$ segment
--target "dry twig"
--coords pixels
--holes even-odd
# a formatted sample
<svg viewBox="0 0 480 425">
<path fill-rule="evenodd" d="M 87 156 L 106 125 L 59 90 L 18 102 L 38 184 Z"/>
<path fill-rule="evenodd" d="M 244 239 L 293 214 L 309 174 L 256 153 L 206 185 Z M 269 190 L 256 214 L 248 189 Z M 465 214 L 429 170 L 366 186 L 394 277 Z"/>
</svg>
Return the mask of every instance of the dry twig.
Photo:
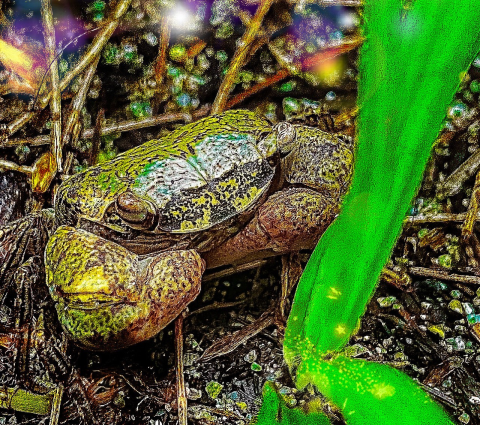
<svg viewBox="0 0 480 425">
<path fill-rule="evenodd" d="M 248 97 L 268 87 L 281 81 L 289 76 L 298 72 L 299 71 L 298 67 L 292 64 L 286 63 L 286 61 L 277 56 L 277 60 L 279 61 L 283 68 L 263 81 L 256 84 L 243 92 L 236 95 L 226 102 L 226 109 L 230 109 L 242 102 Z M 304 60 L 301 65 L 301 70 L 307 70 L 325 61 L 327 61 L 335 57 L 352 50 L 361 45 L 363 39 L 359 37 L 345 40 L 340 46 L 336 46 L 328 47 L 324 50 Z"/>
<path fill-rule="evenodd" d="M 96 70 L 100 58 L 99 54 L 88 68 L 84 76 L 82 83 L 80 86 L 79 90 L 73 99 L 70 105 L 70 109 L 62 140 L 62 146 L 67 146 L 69 143 L 74 146 L 80 134 L 80 122 L 79 122 L 81 111 L 85 103 L 88 91 Z"/>
<path fill-rule="evenodd" d="M 13 162 L 1 159 L 0 160 L 0 169 L 17 171 L 23 173 L 28 175 L 26 176 L 31 176 L 33 172 L 33 167 L 27 166 L 19 165 Z"/>
<path fill-rule="evenodd" d="M 209 347 L 205 351 L 202 356 L 201 359 L 205 361 L 209 361 L 217 357 L 228 354 L 236 349 L 251 338 L 259 333 L 269 326 L 275 323 L 275 313 L 278 308 L 274 305 L 261 315 L 260 318 L 236 332 L 220 339 L 215 342 Z"/>
<path fill-rule="evenodd" d="M 437 185 L 437 195 L 440 197 L 446 197 L 455 195 L 461 190 L 466 180 L 467 180 L 477 172 L 480 166 L 480 148 L 465 161 L 449 176 L 442 182 Z"/>
<path fill-rule="evenodd" d="M 183 356 L 183 315 L 180 313 L 175 322 L 175 336 L 176 358 L 176 371 L 177 393 L 178 419 L 178 425 L 187 425 L 187 402 L 184 377 Z"/>
<path fill-rule="evenodd" d="M 480 285 L 480 277 L 456 274 L 441 270 L 432 269 L 420 267 L 409 267 L 408 269 L 409 273 L 418 276 L 428 277 L 450 281 L 459 282 L 463 283 L 468 284 Z"/>
<path fill-rule="evenodd" d="M 93 137 L 91 152 L 90 151 L 89 165 L 91 166 L 95 165 L 100 150 L 101 140 L 101 131 L 103 122 L 105 118 L 105 111 L 102 107 L 98 112 L 96 120 L 94 136 Z"/>
<path fill-rule="evenodd" d="M 399 272 L 391 270 L 387 267 L 383 267 L 381 274 L 381 279 L 385 281 L 401 290 L 405 290 L 407 288 L 411 286 L 412 281 L 410 277 L 404 271 Z"/>
<path fill-rule="evenodd" d="M 161 24 L 159 42 L 158 54 L 154 65 L 154 69 L 157 92 L 156 93 L 152 104 L 154 114 L 158 113 L 159 105 L 166 90 L 166 88 L 163 84 L 166 66 L 167 53 L 168 45 L 169 45 L 171 28 L 170 19 L 168 16 L 163 16 L 161 20 Z"/>
<path fill-rule="evenodd" d="M 409 216 L 405 218 L 403 222 L 404 226 L 410 225 L 411 226 L 421 224 L 435 223 L 456 222 L 463 222 L 466 218 L 466 213 L 461 213 L 457 214 L 451 213 L 437 213 L 439 214 L 434 214 L 413 216 Z M 480 219 L 480 218 L 477 214 L 476 220 Z"/>
<path fill-rule="evenodd" d="M 211 113 L 214 114 L 218 114 L 224 111 L 227 103 L 227 99 L 234 83 L 239 70 L 243 67 L 247 55 L 250 49 L 252 41 L 254 40 L 262 23 L 264 17 L 269 10 L 274 0 L 262 0 L 256 11 L 255 15 L 251 20 L 239 43 L 224 79 L 223 80 L 219 89 L 213 105 Z"/>
<path fill-rule="evenodd" d="M 59 83 L 58 65 L 56 58 L 56 52 L 55 29 L 53 22 L 52 10 L 50 0 L 41 0 L 41 11 L 44 30 L 45 48 L 50 66 L 51 96 L 50 105 L 52 120 L 51 142 L 52 152 L 55 158 L 58 171 L 62 172 L 62 157 L 61 134 L 61 95 Z"/>
<path fill-rule="evenodd" d="M 101 136 L 105 135 L 127 131 L 130 131 L 164 124 L 179 121 L 189 122 L 203 117 L 207 115 L 210 109 L 209 105 L 200 108 L 192 114 L 184 113 L 186 112 L 169 113 L 151 117 L 149 117 L 143 120 L 128 120 L 105 126 L 102 129 Z M 31 138 L 17 139 L 11 140 L 4 143 L 0 143 L 0 148 L 5 147 L 17 146 L 24 144 L 36 146 L 49 144 L 49 135 L 44 136 L 39 136 Z M 94 133 L 94 128 L 90 128 L 83 131 L 80 136 L 81 139 L 88 139 L 93 137 Z"/>
<path fill-rule="evenodd" d="M 465 220 L 462 225 L 462 235 L 466 240 L 472 235 L 475 222 L 478 216 L 479 207 L 480 199 L 480 172 L 477 172 L 476 178 L 469 205 L 466 215 Z"/>
<path fill-rule="evenodd" d="M 117 27 L 120 19 L 128 9 L 132 0 L 119 0 L 114 11 L 108 21 L 95 37 L 92 43 L 87 51 L 73 69 L 68 72 L 60 82 L 60 90 L 63 91 L 77 75 L 84 71 L 87 66 L 88 66 L 99 56 L 105 45 Z M 51 92 L 40 100 L 40 108 L 44 108 L 48 103 L 52 94 Z"/>
</svg>

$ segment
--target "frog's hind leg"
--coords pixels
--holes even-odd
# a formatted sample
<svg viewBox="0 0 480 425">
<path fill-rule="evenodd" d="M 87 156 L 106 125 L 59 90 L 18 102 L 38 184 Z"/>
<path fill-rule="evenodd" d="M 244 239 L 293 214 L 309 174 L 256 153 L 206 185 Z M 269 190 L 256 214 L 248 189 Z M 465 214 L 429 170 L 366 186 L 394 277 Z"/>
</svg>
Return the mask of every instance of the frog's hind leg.
<svg viewBox="0 0 480 425">
<path fill-rule="evenodd" d="M 339 212 L 339 200 L 306 187 L 290 187 L 272 195 L 258 210 L 254 217 L 243 230 L 222 245 L 204 255 L 208 268 L 213 268 L 225 265 L 235 265 L 303 249 L 312 249 L 320 237 Z"/>
</svg>

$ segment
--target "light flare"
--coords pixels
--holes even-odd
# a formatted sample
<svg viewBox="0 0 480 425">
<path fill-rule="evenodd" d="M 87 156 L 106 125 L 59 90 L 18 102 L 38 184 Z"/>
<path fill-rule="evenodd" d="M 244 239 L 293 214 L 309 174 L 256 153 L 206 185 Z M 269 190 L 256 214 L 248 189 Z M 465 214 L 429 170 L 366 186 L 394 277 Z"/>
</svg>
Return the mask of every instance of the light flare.
<svg viewBox="0 0 480 425">
<path fill-rule="evenodd" d="M 312 71 L 324 84 L 330 86 L 335 85 L 339 83 L 344 72 L 346 68 L 346 63 L 344 57 L 336 57 L 320 62 Z"/>
<path fill-rule="evenodd" d="M 171 26 L 178 29 L 184 29 L 190 26 L 192 19 L 191 15 L 188 9 L 182 6 L 178 6 L 173 9 L 169 15 L 169 18 Z"/>
</svg>

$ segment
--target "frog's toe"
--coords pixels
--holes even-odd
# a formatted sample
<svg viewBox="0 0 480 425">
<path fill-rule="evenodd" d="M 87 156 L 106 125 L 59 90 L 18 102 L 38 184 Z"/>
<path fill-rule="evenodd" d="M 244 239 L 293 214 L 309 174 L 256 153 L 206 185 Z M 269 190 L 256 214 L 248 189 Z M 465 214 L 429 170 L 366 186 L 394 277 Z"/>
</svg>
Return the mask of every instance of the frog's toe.
<svg viewBox="0 0 480 425">
<path fill-rule="evenodd" d="M 115 350 L 129 346 L 152 337 L 175 318 L 199 294 L 202 275 L 206 266 L 197 252 L 192 250 L 164 252 L 142 260 L 136 255 L 119 245 L 82 230 L 64 226 L 59 228 L 49 241 L 46 251 L 46 263 L 47 281 L 52 297 L 56 303 L 57 314 L 63 327 L 76 343 L 85 348 L 95 350 Z"/>
</svg>

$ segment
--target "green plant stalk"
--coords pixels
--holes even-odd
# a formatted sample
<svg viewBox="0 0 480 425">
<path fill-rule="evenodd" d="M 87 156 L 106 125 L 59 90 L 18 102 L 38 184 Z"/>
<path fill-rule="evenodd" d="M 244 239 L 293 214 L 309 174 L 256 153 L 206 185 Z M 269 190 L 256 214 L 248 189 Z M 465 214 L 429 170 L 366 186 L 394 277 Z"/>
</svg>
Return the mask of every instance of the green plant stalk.
<svg viewBox="0 0 480 425">
<path fill-rule="evenodd" d="M 410 10 L 402 9 L 399 0 L 367 0 L 364 11 L 364 33 L 366 40 L 360 54 L 358 141 L 357 161 L 351 189 L 345 199 L 341 214 L 320 240 L 301 278 L 289 318 L 284 343 L 285 358 L 292 371 L 296 371 L 297 386 L 302 387 L 312 382 L 340 407 L 349 423 L 371 423 L 367 417 L 388 418 L 392 408 L 389 401 L 399 405 L 407 400 L 408 404 L 394 411 L 404 420 L 411 410 L 421 415 L 401 423 L 435 424 L 452 422 L 434 403 L 425 402 L 425 397 L 414 391 L 415 386 L 409 378 L 394 380 L 394 375 L 403 375 L 384 366 L 335 356 L 356 330 L 366 305 L 374 290 L 381 271 L 400 232 L 405 214 L 418 188 L 433 144 L 441 128 L 447 109 L 466 69 L 480 47 L 479 29 L 480 3 L 476 0 L 460 0 L 454 3 L 440 0 L 415 0 Z M 370 382 L 375 373 L 381 373 L 385 383 L 393 388 L 382 403 L 372 403 L 371 392 L 358 390 L 363 382 Z M 391 418 L 372 423 L 394 423 Z M 346 410 L 350 402 L 357 406 L 352 410 Z M 332 361 L 322 361 L 327 356 L 333 357 Z"/>
</svg>

